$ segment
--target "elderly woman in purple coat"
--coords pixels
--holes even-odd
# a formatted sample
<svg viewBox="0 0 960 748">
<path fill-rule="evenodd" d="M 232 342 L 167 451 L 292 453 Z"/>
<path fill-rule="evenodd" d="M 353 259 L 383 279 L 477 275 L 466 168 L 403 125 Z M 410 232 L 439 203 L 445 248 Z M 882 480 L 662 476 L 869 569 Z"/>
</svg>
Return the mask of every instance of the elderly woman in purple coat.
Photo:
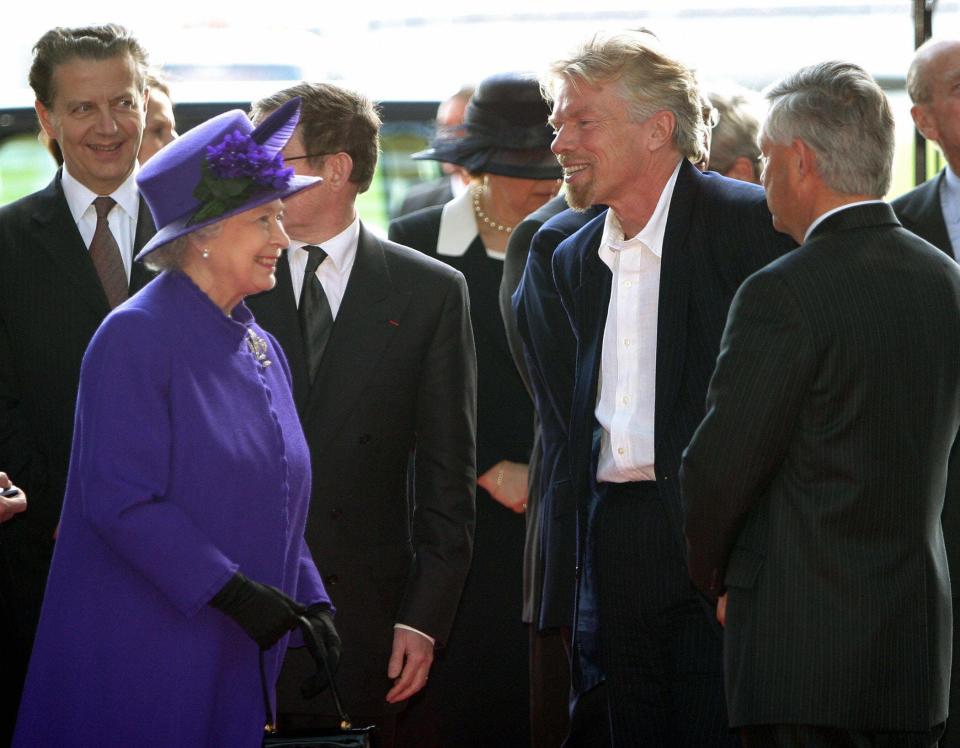
<svg viewBox="0 0 960 748">
<path fill-rule="evenodd" d="M 278 154 L 299 119 L 299 102 L 294 100 L 254 129 L 241 111 L 229 112 L 202 124 L 162 150 L 136 177 L 159 231 L 138 256 L 163 274 L 109 315 L 92 340 L 83 362 L 69 475 L 59 535 L 15 736 L 17 746 L 260 746 L 265 710 L 258 663 L 261 651 L 268 685 L 274 685 L 297 615 L 305 615 L 321 642 L 338 650 L 330 602 L 303 539 L 310 486 L 309 455 L 292 399 L 290 373 L 277 342 L 255 323 L 243 297 L 273 287 L 276 261 L 289 240 L 282 226 L 282 199 L 312 185 L 317 179 L 293 176 Z"/>
</svg>

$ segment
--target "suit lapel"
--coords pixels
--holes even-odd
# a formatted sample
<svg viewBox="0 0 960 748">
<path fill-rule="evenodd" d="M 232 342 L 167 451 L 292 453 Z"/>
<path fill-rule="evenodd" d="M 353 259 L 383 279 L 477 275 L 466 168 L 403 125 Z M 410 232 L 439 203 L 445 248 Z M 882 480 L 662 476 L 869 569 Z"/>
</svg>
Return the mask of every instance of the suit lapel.
<svg viewBox="0 0 960 748">
<path fill-rule="evenodd" d="M 576 382 L 575 402 L 593 403 L 596 399 L 603 338 L 611 292 L 612 273 L 599 257 L 598 250 L 605 221 L 604 217 L 597 217 L 591 230 L 591 235 L 584 241 L 587 249 L 582 258 L 581 271 L 581 284 L 574 290 L 575 318 L 580 323 L 577 332 L 581 373 Z M 593 428 L 592 418 L 585 424 L 571 424 L 571 432 L 588 438 L 585 454 L 589 454 L 589 442 L 592 438 Z M 581 412 L 593 414 L 591 407 L 584 409 L 574 408 L 574 415 Z"/>
<path fill-rule="evenodd" d="M 938 178 L 929 182 L 927 186 L 922 192 L 922 200 L 918 206 L 918 217 L 917 224 L 928 227 L 931 243 L 938 247 L 952 258 L 956 259 L 949 250 L 952 245 L 943 214 L 940 198 L 940 193 L 945 174 L 945 170 L 940 173 Z M 956 248 L 956 252 L 960 252 L 960 248 Z"/>
<path fill-rule="evenodd" d="M 132 257 L 135 257 L 145 244 L 156 232 L 152 215 L 143 198 L 140 196 Z M 129 291 L 131 295 L 138 291 L 155 277 L 156 273 L 148 269 L 142 262 L 132 261 L 131 268 Z"/>
<path fill-rule="evenodd" d="M 102 318 L 110 311 L 109 304 L 86 247 L 71 214 L 62 190 L 59 171 L 51 184 L 39 194 L 34 206 L 32 219 L 36 227 L 36 235 L 39 249 L 47 255 L 53 273 L 74 285 L 77 298 L 87 305 Z"/>
<path fill-rule="evenodd" d="M 316 379 L 311 386 L 306 407 L 306 420 L 318 419 L 326 429 L 335 430 L 351 411 L 367 384 L 383 352 L 403 324 L 403 314 L 410 300 L 410 294 L 393 288 L 382 243 L 361 224 L 356 259 Z"/>
<path fill-rule="evenodd" d="M 248 306 L 253 310 L 258 324 L 275 336 L 284 352 L 291 370 L 295 403 L 299 412 L 303 413 L 309 394 L 308 374 L 290 268 L 288 251 L 281 254 L 275 271 L 276 285 L 272 290 L 250 297 L 247 301 Z"/>
<path fill-rule="evenodd" d="M 699 185 L 700 173 L 685 159 L 681 165 L 670 203 L 662 250 L 659 289 L 655 389 L 656 387 L 654 435 L 665 433 L 668 429 L 667 420 L 678 395 L 685 354 L 689 288 L 691 280 L 690 260 L 687 239 Z"/>
</svg>

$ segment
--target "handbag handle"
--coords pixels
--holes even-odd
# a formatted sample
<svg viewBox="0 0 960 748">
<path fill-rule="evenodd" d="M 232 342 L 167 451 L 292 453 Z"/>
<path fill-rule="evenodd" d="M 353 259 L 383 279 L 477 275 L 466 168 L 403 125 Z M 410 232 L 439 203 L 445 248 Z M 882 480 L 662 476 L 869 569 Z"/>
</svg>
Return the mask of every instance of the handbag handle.
<svg viewBox="0 0 960 748">
<path fill-rule="evenodd" d="M 340 729 L 345 730 L 352 729 L 352 723 L 348 715 L 344 712 L 330 667 L 326 655 L 326 651 L 319 646 L 311 624 L 305 616 L 298 615 L 298 623 L 306 648 L 313 658 L 319 674 L 321 670 L 327 675 L 328 682 L 336 711 L 340 720 Z M 263 656 L 264 650 L 259 651 L 259 672 L 266 717 L 267 721 L 264 728 L 265 732 L 271 734 L 276 733 L 277 729 L 270 702 L 265 672 Z"/>
</svg>

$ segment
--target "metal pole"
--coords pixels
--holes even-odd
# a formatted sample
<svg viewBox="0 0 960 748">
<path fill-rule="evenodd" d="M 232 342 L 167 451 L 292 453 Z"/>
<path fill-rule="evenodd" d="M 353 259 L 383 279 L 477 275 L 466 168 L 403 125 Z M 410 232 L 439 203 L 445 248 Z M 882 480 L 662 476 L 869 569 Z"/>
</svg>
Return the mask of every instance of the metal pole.
<svg viewBox="0 0 960 748">
<path fill-rule="evenodd" d="M 932 15 L 938 0 L 913 0 L 914 40 L 915 50 L 932 36 Z M 919 131 L 915 131 L 915 184 L 920 184 L 926 180 L 927 167 L 926 150 L 926 140 Z"/>
</svg>

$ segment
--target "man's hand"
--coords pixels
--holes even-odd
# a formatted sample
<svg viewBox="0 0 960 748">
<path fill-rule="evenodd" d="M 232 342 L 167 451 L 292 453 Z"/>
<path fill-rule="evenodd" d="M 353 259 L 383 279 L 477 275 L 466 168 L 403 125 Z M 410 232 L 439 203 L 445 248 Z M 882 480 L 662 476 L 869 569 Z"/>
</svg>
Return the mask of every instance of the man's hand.
<svg viewBox="0 0 960 748">
<path fill-rule="evenodd" d="M 426 685 L 430 668 L 434 659 L 433 646 L 430 640 L 418 633 L 406 629 L 395 628 L 392 652 L 388 666 L 388 677 L 394 680 L 394 685 L 386 695 L 386 702 L 396 703 L 409 698 L 418 692 Z"/>
<path fill-rule="evenodd" d="M 497 463 L 478 478 L 477 484 L 485 490 L 497 501 L 512 511 L 523 514 L 526 510 L 528 498 L 528 465 L 504 460 Z"/>
<path fill-rule="evenodd" d="M 0 497 L 0 523 L 5 522 L 18 513 L 25 511 L 27 507 L 27 501 L 26 496 L 22 490 L 14 496 L 8 497 Z M 0 491 L 7 489 L 15 488 L 5 472 L 0 472 Z"/>
<path fill-rule="evenodd" d="M 721 626 L 725 626 L 725 621 L 727 602 L 727 593 L 724 593 L 718 600 L 717 604 L 716 615 L 717 619 Z"/>
</svg>

